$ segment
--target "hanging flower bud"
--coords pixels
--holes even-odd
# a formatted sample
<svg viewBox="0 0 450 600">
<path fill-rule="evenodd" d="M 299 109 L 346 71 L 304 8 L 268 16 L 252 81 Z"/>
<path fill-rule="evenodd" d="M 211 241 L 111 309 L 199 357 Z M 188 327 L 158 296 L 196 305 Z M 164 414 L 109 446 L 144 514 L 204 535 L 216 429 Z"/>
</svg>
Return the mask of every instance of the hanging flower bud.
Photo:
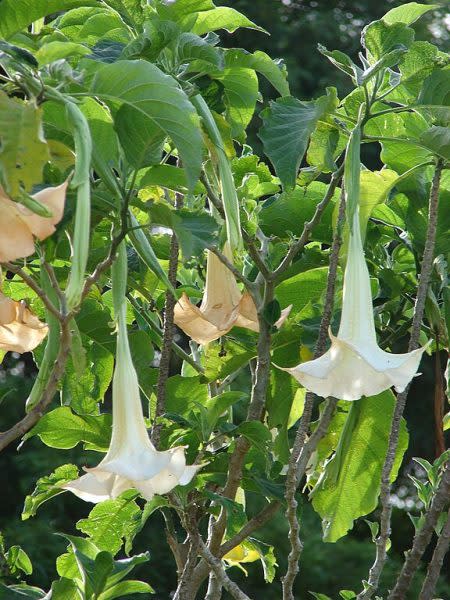
<svg viewBox="0 0 450 600">
<path fill-rule="evenodd" d="M 65 182 L 59 186 L 46 188 L 33 195 L 32 198 L 48 209 L 52 216 L 44 217 L 33 212 L 21 204 L 10 199 L 0 186 L 0 263 L 10 261 L 29 256 L 35 252 L 34 239 L 44 240 L 55 232 L 55 225 L 62 219 L 64 209 L 66 192 L 68 183 Z"/>
<path fill-rule="evenodd" d="M 242 327 L 259 332 L 259 323 L 256 308 L 252 298 L 248 292 L 242 294 L 232 273 L 213 252 L 207 250 L 206 286 L 204 294 L 200 307 L 193 305 L 186 294 L 182 295 L 175 307 L 174 316 L 174 322 L 179 327 L 190 337 L 199 344 L 206 344 L 226 334 L 235 326 Z M 283 311 L 275 326 L 280 327 L 289 314 L 291 306 Z M 232 262 L 232 253 L 228 243 L 224 245 L 223 254 Z"/>
<path fill-rule="evenodd" d="M 26 306 L 24 302 L 18 302 L 9 298 L 0 291 L 0 350 L 21 353 L 30 352 L 41 343 L 46 336 L 48 331 L 47 325 L 39 320 Z"/>
</svg>

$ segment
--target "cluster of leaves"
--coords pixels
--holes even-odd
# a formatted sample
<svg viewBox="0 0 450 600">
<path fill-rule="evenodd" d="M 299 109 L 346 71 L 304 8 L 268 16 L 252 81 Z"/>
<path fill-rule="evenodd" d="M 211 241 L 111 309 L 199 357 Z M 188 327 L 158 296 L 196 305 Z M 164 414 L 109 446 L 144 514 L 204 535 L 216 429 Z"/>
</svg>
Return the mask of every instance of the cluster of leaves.
<svg viewBox="0 0 450 600">
<path fill-rule="evenodd" d="M 361 172 L 360 219 L 371 277 L 380 345 L 392 351 L 405 351 L 412 317 L 418 270 L 425 242 L 429 191 L 436 161 L 450 162 L 450 69 L 447 56 L 428 41 L 415 40 L 413 23 L 434 6 L 411 3 L 395 9 L 363 29 L 360 66 L 342 52 L 321 47 L 319 51 L 350 79 L 354 91 L 340 100 L 334 87 L 315 100 L 300 100 L 290 95 L 285 67 L 264 53 L 222 48 L 217 31 L 260 27 L 232 8 L 214 6 L 212 0 L 143 1 L 135 0 L 21 0 L 0 2 L 0 57 L 2 68 L 0 98 L 0 175 L 3 187 L 14 200 L 40 186 L 58 184 L 70 175 L 77 159 L 71 123 L 60 101 L 61 94 L 74 101 L 86 118 L 92 136 L 90 273 L 108 255 L 112 234 L 123 225 L 123 206 L 129 207 L 133 225 L 127 232 L 129 278 L 127 283 L 129 339 L 143 397 L 154 415 L 158 372 L 154 349 L 162 346 L 162 312 L 168 288 L 169 230 L 176 234 L 181 250 L 176 292 L 200 299 L 204 285 L 204 250 L 224 238 L 222 219 L 206 210 L 208 193 L 222 194 L 216 171 L 220 157 L 210 132 L 196 109 L 195 97 L 201 96 L 208 106 L 232 169 L 244 235 L 254 244 L 264 237 L 266 266 L 275 271 L 327 193 L 329 178 L 338 172 L 352 127 L 364 115 L 363 144 L 379 144 L 382 170 Z M 182 507 L 194 502 L 203 516 L 227 513 L 226 541 L 247 523 L 245 496 L 283 502 L 284 469 L 290 454 L 290 432 L 302 414 L 305 390 L 286 373 L 271 367 L 264 422 L 244 420 L 250 394 L 237 383 L 256 358 L 258 334 L 235 328 L 226 337 L 198 350 L 167 381 L 161 446 L 186 445 L 189 463 L 200 453 L 207 463 L 193 484 L 174 493 Z M 71 353 L 59 391 L 60 405 L 49 410 L 24 437 L 38 436 L 46 446 L 64 451 L 81 443 L 87 452 L 105 452 L 109 444 L 112 417 L 104 407 L 113 374 L 115 348 L 110 281 L 107 271 L 91 289 L 75 316 Z M 347 534 L 356 519 L 376 509 L 395 398 L 391 391 L 360 400 L 350 439 L 336 469 L 336 452 L 348 415 L 348 404 L 342 401 L 310 463 L 307 477 L 313 506 L 322 519 L 325 541 L 334 542 Z M 95 598 L 104 600 L 152 591 L 147 584 L 123 578 L 148 555 L 113 560 L 122 549 L 129 555 L 134 538 L 156 509 L 173 510 L 167 498 L 144 503 L 133 493 L 98 505 L 75 527 L 87 537 L 68 536 L 69 550 L 57 560 L 58 576 L 49 595 L 24 584 L 12 584 L 8 597 Z M 302 252 L 275 283 L 276 304 L 267 307 L 266 317 L 273 325 L 280 310 L 292 305 L 291 317 L 281 330 L 272 334 L 272 363 L 289 367 L 311 357 L 317 337 L 327 280 L 327 268 L 341 188 L 337 186 Z M 430 352 L 450 344 L 450 294 L 448 285 L 450 170 L 442 173 L 435 262 L 422 339 L 433 338 Z M 69 275 L 76 200 L 70 192 L 64 217 L 54 236 L 38 248 L 64 290 Z M 38 480 L 35 491 L 25 499 L 23 519 L 33 517 L 42 503 L 62 493 L 62 485 L 78 476 L 78 467 L 66 464 Z M 274 171 L 245 144 L 246 130 L 262 97 L 258 88 L 263 77 L 280 97 L 263 108 L 259 136 Z M 230 456 L 239 437 L 250 441 L 237 497 L 229 500 L 217 492 L 225 486 Z M 3 283 L 3 292 L 16 300 L 26 299 L 38 316 L 46 315 L 40 299 L 17 275 Z M 257 552 L 269 583 L 275 578 L 276 550 L 252 538 L 241 553 Z M 25 553 L 14 547 L 2 552 L 10 576 L 32 573 Z M 247 253 L 234 258 L 250 280 L 257 281 L 258 267 Z M 393 476 L 397 473 L 409 439 L 404 421 Z M 37 255 L 27 261 L 26 272 L 34 278 L 41 266 Z M 36 365 L 42 364 L 43 348 L 34 351 Z M 175 353 L 186 360 L 186 351 L 176 343 Z M 175 199 L 184 196 L 184 208 L 175 208 Z M 334 318 L 340 313 L 339 293 Z"/>
</svg>

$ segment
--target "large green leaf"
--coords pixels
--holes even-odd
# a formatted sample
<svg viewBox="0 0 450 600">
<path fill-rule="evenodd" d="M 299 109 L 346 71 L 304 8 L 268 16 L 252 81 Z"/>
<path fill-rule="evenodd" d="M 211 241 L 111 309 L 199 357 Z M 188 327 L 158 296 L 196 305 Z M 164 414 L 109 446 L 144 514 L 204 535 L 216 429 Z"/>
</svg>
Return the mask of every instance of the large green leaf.
<svg viewBox="0 0 450 600">
<path fill-rule="evenodd" d="M 407 48 L 411 45 L 414 40 L 414 30 L 401 23 L 396 23 L 389 25 L 383 21 L 374 21 L 364 28 L 362 35 L 362 42 L 367 51 L 371 63 L 380 59 L 386 54 L 396 49 L 400 46 Z"/>
<path fill-rule="evenodd" d="M 82 6 L 97 6 L 96 0 L 19 0 L 3 0 L 0 3 L 0 37 L 7 38 L 20 31 L 35 21 L 56 12 L 76 8 Z"/>
<path fill-rule="evenodd" d="M 116 499 L 103 502 L 95 506 L 87 518 L 79 520 L 76 526 L 78 530 L 88 535 L 100 550 L 108 550 L 114 555 L 119 551 L 122 546 L 124 540 L 134 528 L 136 522 L 140 522 L 141 518 L 141 511 L 135 500 L 136 494 L 133 492 L 127 492 Z"/>
<path fill-rule="evenodd" d="M 0 177 L 6 190 L 12 197 L 16 197 L 20 194 L 21 188 L 29 192 L 34 184 L 41 183 L 43 167 L 49 159 L 49 152 L 47 144 L 42 134 L 42 110 L 31 103 L 26 103 L 16 98 L 9 98 L 4 92 L 0 90 Z"/>
<path fill-rule="evenodd" d="M 178 0 L 175 2 L 165 2 L 161 0 L 157 0 L 156 7 L 158 14 L 165 19 L 177 21 L 193 13 L 212 10 L 215 6 L 212 0 Z"/>
<path fill-rule="evenodd" d="M 377 507 L 381 473 L 387 449 L 391 421 L 394 408 L 395 398 L 391 391 L 386 391 L 378 395 L 360 399 L 356 408 L 357 413 L 349 442 L 341 459 L 336 481 L 334 476 L 336 472 L 333 461 L 329 462 L 325 470 L 329 475 L 313 494 L 313 506 L 323 519 L 324 541 L 334 542 L 344 536 L 353 525 L 354 520 L 373 511 Z M 408 437 L 405 422 L 401 421 L 400 440 L 391 480 L 395 479 L 408 443 Z"/>
<path fill-rule="evenodd" d="M 437 46 L 424 41 L 416 41 L 411 46 L 399 66 L 399 70 L 401 74 L 401 84 L 392 91 L 388 96 L 388 101 L 395 101 L 401 103 L 409 103 L 417 98 L 425 80 L 435 68 L 438 52 Z M 436 103 L 427 98 L 426 103 L 431 104 Z"/>
<path fill-rule="evenodd" d="M 245 131 L 253 116 L 258 96 L 258 79 L 254 70 L 248 68 L 237 67 L 233 68 L 226 68 L 221 72 L 219 71 L 214 74 L 214 78 L 218 80 L 223 84 L 226 109 L 228 120 L 231 126 L 231 133 L 232 137 L 241 141 L 245 140 L 246 135 Z"/>
<path fill-rule="evenodd" d="M 301 101 L 293 97 L 284 97 L 279 99 L 262 112 L 263 126 L 260 130 L 259 136 L 263 143 L 265 153 L 270 159 L 284 187 L 294 188 L 296 177 L 307 147 L 310 136 L 314 130 L 317 122 L 328 113 L 333 111 L 337 105 L 336 93 L 334 89 L 327 89 L 327 95 L 312 101 Z"/>
<path fill-rule="evenodd" d="M 294 313 L 299 311 L 303 308 L 310 302 L 317 302 L 320 298 L 326 287 L 327 274 L 328 268 L 316 268 L 301 273 L 283 281 L 276 287 L 276 295 L 282 308 L 284 308 L 291 304 L 293 305 L 292 312 Z"/>
<path fill-rule="evenodd" d="M 265 32 L 263 28 L 257 25 L 240 12 L 230 7 L 217 7 L 210 10 L 200 12 L 190 15 L 183 20 L 183 26 L 198 35 L 203 35 L 210 32 L 222 29 L 232 33 L 239 28 L 248 28 L 260 31 Z"/>
<path fill-rule="evenodd" d="M 410 2 L 394 8 L 387 12 L 382 19 L 386 23 L 390 25 L 397 23 L 402 23 L 408 25 L 412 24 L 424 14 L 431 10 L 435 10 L 441 6 L 438 4 L 421 4 L 414 2 Z"/>
<path fill-rule="evenodd" d="M 273 86 L 277 90 L 281 96 L 288 96 L 290 93 L 286 67 L 281 63 L 277 62 L 272 59 L 264 52 L 258 50 L 253 53 L 250 53 L 242 49 L 231 49 L 226 52 L 225 59 L 225 66 L 232 68 L 241 67 L 251 69 L 264 76 Z"/>
<path fill-rule="evenodd" d="M 54 472 L 47 476 L 43 476 L 36 481 L 36 486 L 31 495 L 26 496 L 24 506 L 22 513 L 22 520 L 26 520 L 35 515 L 38 508 L 46 501 L 63 492 L 62 486 L 78 477 L 78 467 L 71 464 L 66 464 L 57 468 Z"/>
<path fill-rule="evenodd" d="M 305 188 L 297 186 L 294 190 L 284 192 L 265 201 L 260 212 L 260 226 L 265 235 L 274 235 L 284 239 L 289 236 L 289 232 L 297 236 L 301 235 L 305 223 L 312 218 L 317 206 L 322 200 L 327 189 L 326 183 L 314 182 Z M 332 235 L 331 228 L 333 206 L 339 197 L 339 189 L 333 196 L 332 200 L 324 212 L 320 221 L 311 234 L 311 239 L 330 243 Z"/>
<path fill-rule="evenodd" d="M 106 413 L 101 415 L 96 416 L 86 415 L 82 416 L 74 414 L 69 407 L 59 407 L 44 415 L 36 425 L 24 437 L 24 441 L 36 435 L 48 446 L 53 448 L 66 449 L 75 447 L 79 442 L 83 442 L 92 449 L 106 451 L 108 447 L 111 431 L 111 415 Z"/>
<path fill-rule="evenodd" d="M 174 79 L 161 71 L 154 65 L 140 60 L 135 61 L 121 61 L 105 66 L 95 75 L 92 85 L 92 92 L 109 104 L 114 112 L 122 105 L 127 105 L 138 111 L 163 132 L 171 138 L 178 149 L 180 157 L 186 170 L 189 186 L 193 188 L 199 176 L 202 162 L 203 142 L 197 113 L 186 95 L 179 87 Z M 130 132 L 135 130 L 135 136 L 139 135 L 142 124 L 133 122 L 130 118 L 128 125 Z"/>
<path fill-rule="evenodd" d="M 434 126 L 423 132 L 419 139 L 420 143 L 432 151 L 434 155 L 436 155 L 447 161 L 450 160 L 450 130 L 448 127 Z"/>
</svg>

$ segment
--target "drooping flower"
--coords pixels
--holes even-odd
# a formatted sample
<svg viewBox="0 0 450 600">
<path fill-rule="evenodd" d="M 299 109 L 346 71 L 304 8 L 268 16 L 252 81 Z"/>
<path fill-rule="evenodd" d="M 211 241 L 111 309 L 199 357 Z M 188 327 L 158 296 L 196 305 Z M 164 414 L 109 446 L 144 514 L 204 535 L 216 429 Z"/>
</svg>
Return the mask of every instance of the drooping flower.
<svg viewBox="0 0 450 600">
<path fill-rule="evenodd" d="M 30 352 L 41 343 L 48 333 L 48 329 L 47 325 L 39 320 L 29 309 L 23 301 L 18 302 L 11 299 L 6 296 L 0 291 L 0 350 L 6 351 L 12 351 L 20 353 Z"/>
<path fill-rule="evenodd" d="M 228 333 L 234 326 L 246 328 L 256 332 L 260 331 L 257 311 L 253 299 L 248 292 L 241 293 L 233 274 L 212 251 L 207 251 L 207 262 L 205 292 L 200 306 L 198 307 L 191 303 L 187 295 L 184 292 L 175 307 L 174 316 L 174 322 L 179 327 L 190 337 L 199 344 L 206 344 Z M 291 306 L 282 311 L 281 316 L 275 326 L 280 327 L 289 314 Z M 232 254 L 228 243 L 224 245 L 223 254 L 232 262 Z"/>
<path fill-rule="evenodd" d="M 36 193 L 32 197 L 46 207 L 52 213 L 52 217 L 43 217 L 36 214 L 21 204 L 10 199 L 0 186 L 0 263 L 27 257 L 35 252 L 34 238 L 43 240 L 51 235 L 55 230 L 55 225 L 62 219 L 64 208 L 66 191 L 68 183 L 67 181 L 59 186 L 46 188 Z"/>
<path fill-rule="evenodd" d="M 403 391 L 416 374 L 425 346 L 404 354 L 394 354 L 383 351 L 377 344 L 369 273 L 364 255 L 360 231 L 358 211 L 355 211 L 352 231 L 350 231 L 347 261 L 344 277 L 343 300 L 341 320 L 339 330 L 336 338 L 330 331 L 331 347 L 325 354 L 316 359 L 302 363 L 292 368 L 283 369 L 290 373 L 308 390 L 322 397 L 332 396 L 345 400 L 357 400 L 363 396 L 374 396 L 393 386 L 398 393 Z"/>
<path fill-rule="evenodd" d="M 63 487 L 84 500 L 95 503 L 115 498 L 128 489 L 135 489 L 148 501 L 156 494 L 165 494 L 178 485 L 187 485 L 202 465 L 186 466 L 184 447 L 180 446 L 164 451 L 157 451 L 149 439 L 143 415 L 139 392 L 138 378 L 131 357 L 126 327 L 126 309 L 124 304 L 118 316 L 117 356 L 112 388 L 113 418 L 111 443 L 107 453 L 97 467 L 85 468 L 86 474 Z"/>
</svg>

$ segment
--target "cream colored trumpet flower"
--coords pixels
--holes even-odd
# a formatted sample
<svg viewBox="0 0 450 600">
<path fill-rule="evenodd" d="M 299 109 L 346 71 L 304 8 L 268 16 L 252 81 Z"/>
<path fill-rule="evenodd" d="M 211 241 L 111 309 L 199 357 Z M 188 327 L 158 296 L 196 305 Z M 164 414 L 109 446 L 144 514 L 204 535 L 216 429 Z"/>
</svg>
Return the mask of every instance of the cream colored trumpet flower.
<svg viewBox="0 0 450 600">
<path fill-rule="evenodd" d="M 306 389 L 322 397 L 332 396 L 340 399 L 353 401 L 365 396 L 374 396 L 393 386 L 397 392 L 402 392 L 415 375 L 425 347 L 403 354 L 394 354 L 383 351 L 377 344 L 369 274 L 364 255 L 359 224 L 358 211 L 356 211 L 352 231 L 349 237 L 348 255 L 344 278 L 342 314 L 339 330 L 336 338 L 330 331 L 331 347 L 325 354 L 316 359 L 302 363 L 295 367 L 284 369 L 294 376 Z"/>
<path fill-rule="evenodd" d="M 11 299 L 6 296 L 0 291 L 0 350 L 5 351 L 12 351 L 20 353 L 30 352 L 43 341 L 48 332 L 48 328 L 46 324 L 40 321 L 27 307 L 23 301 L 19 302 Z"/>
<path fill-rule="evenodd" d="M 175 306 L 174 317 L 175 324 L 197 343 L 206 344 L 228 333 L 234 326 L 246 328 L 256 332 L 260 331 L 256 307 L 248 291 L 242 294 L 232 273 L 213 252 L 207 251 L 206 285 L 204 295 L 200 306 L 198 307 L 191 303 L 187 295 L 183 293 Z M 275 325 L 280 327 L 289 314 L 291 306 L 282 311 L 280 318 Z M 224 245 L 223 253 L 231 263 L 232 254 L 228 243 Z"/>
<path fill-rule="evenodd" d="M 157 451 L 149 439 L 143 415 L 139 392 L 138 378 L 131 357 L 126 328 L 126 309 L 124 304 L 119 315 L 119 326 L 117 340 L 117 353 L 112 392 L 113 414 L 112 437 L 108 453 L 96 468 L 85 468 L 86 474 L 63 487 L 86 501 L 95 503 L 115 498 L 128 489 L 136 489 L 145 499 L 150 500 L 156 494 L 165 494 L 178 485 L 187 485 L 202 465 L 186 466 L 184 448 L 180 446 L 166 451 Z"/>
<path fill-rule="evenodd" d="M 67 181 L 59 186 L 46 188 L 31 196 L 51 211 L 52 217 L 43 217 L 34 213 L 20 203 L 12 201 L 6 194 L 0 186 L 0 263 L 10 261 L 29 256 L 35 252 L 34 238 L 42 240 L 50 236 L 55 230 L 55 226 L 62 218 L 64 209 L 66 190 L 68 183 Z"/>
</svg>

